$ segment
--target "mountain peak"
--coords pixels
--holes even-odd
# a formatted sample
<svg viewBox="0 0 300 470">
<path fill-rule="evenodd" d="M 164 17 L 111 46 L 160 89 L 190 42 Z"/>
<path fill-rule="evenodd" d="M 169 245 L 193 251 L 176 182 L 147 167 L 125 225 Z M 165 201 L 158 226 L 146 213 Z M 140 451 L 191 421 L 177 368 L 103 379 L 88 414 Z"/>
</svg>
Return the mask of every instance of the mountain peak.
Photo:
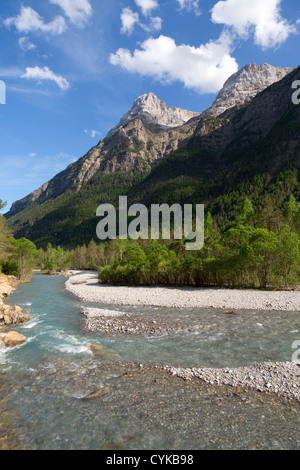
<svg viewBox="0 0 300 470">
<path fill-rule="evenodd" d="M 158 99 L 158 98 L 153 92 L 149 92 L 140 96 L 135 100 L 134 105 L 139 106 L 144 106 L 151 102 L 157 102 L 162 101 Z"/>
<path fill-rule="evenodd" d="M 157 96 L 152 92 L 145 94 L 138 97 L 134 102 L 132 107 L 121 119 L 118 125 L 113 128 L 106 136 L 110 137 L 131 121 L 138 118 L 143 118 L 150 124 L 156 124 L 162 127 L 169 128 L 173 128 L 184 124 L 194 117 L 199 115 L 200 113 L 188 111 L 173 107 L 167 106 L 165 102 L 157 98 Z"/>
<path fill-rule="evenodd" d="M 245 66 L 237 72 L 228 78 L 223 87 L 218 94 L 213 104 L 204 114 L 208 114 L 216 116 L 221 114 L 228 109 L 238 105 L 239 106 L 251 101 L 256 95 L 274 83 L 284 78 L 288 74 L 292 72 L 295 68 L 289 68 L 275 67 L 267 63 L 256 65 L 254 62 Z"/>
</svg>

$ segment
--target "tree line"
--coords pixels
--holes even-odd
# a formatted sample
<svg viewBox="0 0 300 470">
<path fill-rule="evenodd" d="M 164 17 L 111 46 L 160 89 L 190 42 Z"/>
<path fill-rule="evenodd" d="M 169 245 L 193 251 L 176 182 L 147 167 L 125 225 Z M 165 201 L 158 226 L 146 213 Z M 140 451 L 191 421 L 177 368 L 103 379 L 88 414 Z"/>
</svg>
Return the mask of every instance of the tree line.
<svg viewBox="0 0 300 470">
<path fill-rule="evenodd" d="M 300 204 L 291 196 L 282 215 L 285 223 L 280 224 L 275 232 L 267 227 L 257 226 L 257 217 L 249 199 L 245 200 L 236 219 L 222 227 L 218 228 L 208 212 L 205 223 L 205 241 L 203 250 L 191 252 L 185 250 L 185 241 L 173 241 L 168 246 L 157 241 L 153 241 L 144 247 L 140 243 L 128 244 L 121 256 L 108 266 L 100 267 L 99 272 L 99 278 L 103 283 L 141 285 L 161 284 L 168 285 L 216 286 L 252 288 L 282 288 L 300 284 Z"/>
<path fill-rule="evenodd" d="M 205 242 L 202 250 L 190 252 L 185 249 L 185 240 L 115 240 L 98 244 L 93 240 L 87 245 L 78 246 L 72 250 L 66 250 L 60 247 L 54 247 L 49 243 L 45 248 L 37 249 L 34 243 L 24 238 L 17 240 L 13 238 L 8 228 L 4 217 L 0 215 L 0 265 L 3 273 L 16 275 L 22 283 L 30 280 L 33 268 L 47 273 L 62 272 L 70 268 L 84 270 L 99 270 L 100 282 L 124 285 L 158 285 L 221 286 L 251 288 L 283 288 L 300 284 L 300 203 L 291 195 L 282 210 L 266 205 L 258 214 L 249 199 L 245 198 L 234 219 L 223 224 L 217 223 L 208 212 L 205 221 Z"/>
</svg>

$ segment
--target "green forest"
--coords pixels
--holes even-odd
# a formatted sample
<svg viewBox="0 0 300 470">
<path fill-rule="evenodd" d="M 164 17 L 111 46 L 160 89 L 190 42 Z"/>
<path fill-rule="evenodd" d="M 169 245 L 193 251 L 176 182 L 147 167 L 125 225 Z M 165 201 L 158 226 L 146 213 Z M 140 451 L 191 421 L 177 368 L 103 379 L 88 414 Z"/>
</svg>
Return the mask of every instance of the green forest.
<svg viewBox="0 0 300 470">
<path fill-rule="evenodd" d="M 84 270 L 99 270 L 99 280 L 104 283 L 124 285 L 163 285 L 222 286 L 232 288 L 254 288 L 271 289 L 292 288 L 300 284 L 300 202 L 291 194 L 280 210 L 270 201 L 257 211 L 247 196 L 238 207 L 235 216 L 229 222 L 226 217 L 220 223 L 220 217 L 214 219 L 209 211 L 205 215 L 205 243 L 203 249 L 198 251 L 186 251 L 185 240 L 115 240 L 99 243 L 93 240 L 87 245 L 83 244 L 71 250 L 55 247 L 48 243 L 46 248 L 37 249 L 34 243 L 24 238 L 14 239 L 8 228 L 5 218 L 0 215 L 0 264 L 2 273 L 17 276 L 21 282 L 29 281 L 34 269 L 47 273 L 62 272 L 70 268 Z"/>
</svg>

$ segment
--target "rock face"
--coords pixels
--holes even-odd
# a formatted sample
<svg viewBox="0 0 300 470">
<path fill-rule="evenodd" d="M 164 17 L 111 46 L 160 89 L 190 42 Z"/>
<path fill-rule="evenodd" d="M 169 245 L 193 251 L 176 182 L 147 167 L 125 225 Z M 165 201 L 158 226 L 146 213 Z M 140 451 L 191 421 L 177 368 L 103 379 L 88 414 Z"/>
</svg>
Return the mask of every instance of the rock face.
<svg viewBox="0 0 300 470">
<path fill-rule="evenodd" d="M 6 348 L 9 348 L 18 346 L 24 344 L 26 341 L 26 337 L 14 331 L 11 331 L 7 333 L 0 334 L 0 350 L 1 348 L 1 342 L 2 344 L 2 350 L 3 348 L 3 343 Z"/>
<path fill-rule="evenodd" d="M 288 74 L 294 70 L 294 68 L 288 68 L 274 67 L 266 63 L 258 65 L 253 63 L 247 65 L 228 79 L 219 93 L 211 108 L 210 108 L 202 114 L 217 116 L 229 109 L 235 106 L 240 106 L 250 101 L 258 94 L 274 83 L 284 78 Z"/>
<path fill-rule="evenodd" d="M 111 130 L 107 136 L 111 136 L 124 127 L 131 121 L 138 118 L 145 118 L 149 124 L 155 124 L 167 129 L 168 128 L 173 128 L 184 124 L 191 119 L 199 115 L 201 113 L 198 113 L 167 106 L 165 102 L 158 99 L 156 95 L 152 93 L 148 93 L 143 95 L 136 99 L 130 111 L 125 114 L 121 119 L 118 125 Z"/>
<path fill-rule="evenodd" d="M 2 300 L 6 298 L 13 293 L 18 283 L 18 279 L 13 276 L 7 276 L 1 275 L 0 278 L 0 326 L 11 325 L 15 325 L 30 321 L 30 317 L 22 312 L 21 308 L 17 306 L 10 306 L 3 304 Z"/>
<path fill-rule="evenodd" d="M 2 300 L 6 298 L 14 292 L 16 285 L 17 287 L 18 282 L 17 278 L 13 276 L 8 276 L 0 275 L 0 305 Z"/>
<path fill-rule="evenodd" d="M 1 304 L 0 305 L 0 326 L 9 325 L 16 325 L 24 323 L 30 321 L 30 317 L 22 312 L 21 308 L 17 306 L 12 306 Z"/>
</svg>

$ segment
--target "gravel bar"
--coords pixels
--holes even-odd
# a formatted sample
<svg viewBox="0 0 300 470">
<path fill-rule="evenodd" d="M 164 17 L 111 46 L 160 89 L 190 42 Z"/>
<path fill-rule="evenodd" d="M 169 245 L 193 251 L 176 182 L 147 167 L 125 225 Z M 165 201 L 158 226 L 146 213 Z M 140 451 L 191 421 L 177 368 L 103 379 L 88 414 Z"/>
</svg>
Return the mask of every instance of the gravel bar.
<svg viewBox="0 0 300 470">
<path fill-rule="evenodd" d="M 70 292 L 78 297 L 85 302 L 91 302 L 109 305 L 138 306 L 150 306 L 174 308 L 217 308 L 246 310 L 285 311 L 300 311 L 300 291 L 271 291 L 226 289 L 222 288 L 165 287 L 145 287 L 141 286 L 135 287 L 103 285 L 99 283 L 97 273 L 70 272 L 71 276 L 66 283 L 66 289 Z"/>
<path fill-rule="evenodd" d="M 83 307 L 81 311 L 84 317 L 84 326 L 87 332 L 95 332 L 104 334 L 119 335 L 168 335 L 175 335 L 179 333 L 199 331 L 200 327 L 199 325 L 195 326 L 192 322 L 185 318 L 179 321 L 175 318 L 165 317 L 155 319 L 151 316 L 143 314 L 109 310 L 93 308 Z"/>
<path fill-rule="evenodd" d="M 193 378 L 198 378 L 211 385 L 226 385 L 234 387 L 240 387 L 248 389 L 252 389 L 261 392 L 269 392 L 290 399 L 295 399 L 300 402 L 300 362 L 286 362 L 288 363 L 278 362 L 273 363 L 269 362 L 268 363 L 256 364 L 252 366 L 233 369 L 226 368 L 222 369 L 194 368 L 178 368 L 166 366 L 164 370 L 168 371 L 171 375 L 180 377 L 187 381 Z"/>
</svg>

